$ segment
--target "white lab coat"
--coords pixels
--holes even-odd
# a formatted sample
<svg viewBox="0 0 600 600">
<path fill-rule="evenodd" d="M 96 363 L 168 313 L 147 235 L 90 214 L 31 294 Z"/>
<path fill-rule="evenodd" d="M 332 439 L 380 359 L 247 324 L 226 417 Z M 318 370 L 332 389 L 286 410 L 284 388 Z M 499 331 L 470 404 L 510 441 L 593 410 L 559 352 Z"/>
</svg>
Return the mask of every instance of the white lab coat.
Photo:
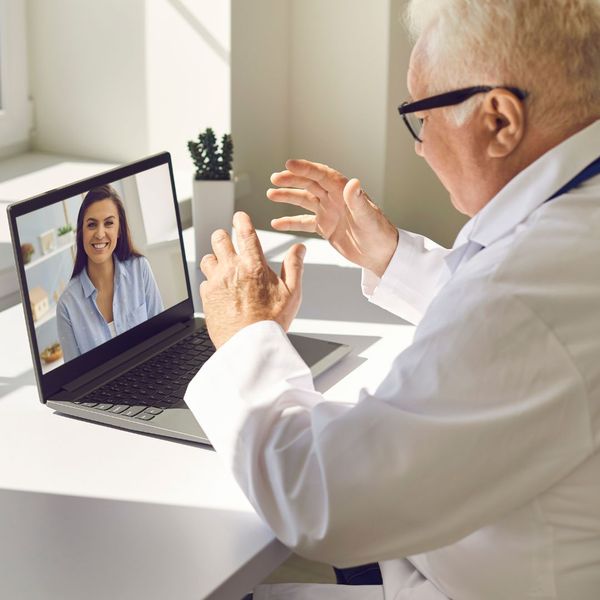
<svg viewBox="0 0 600 600">
<path fill-rule="evenodd" d="M 600 154 L 600 122 L 595 123 L 548 152 L 509 182 L 490 203 L 463 228 L 453 250 L 426 251 L 423 238 L 402 232 L 396 252 L 382 280 L 364 272 L 363 290 L 372 301 L 397 314 L 419 322 L 412 345 L 396 357 L 387 376 L 373 394 L 362 390 L 346 403 L 326 401 L 314 390 L 310 373 L 277 324 L 267 321 L 253 324 L 236 334 L 207 362 L 189 386 L 185 399 L 253 505 L 282 541 L 304 556 L 342 567 L 380 561 L 384 586 L 258 586 L 255 597 L 276 599 L 479 600 L 561 599 L 596 600 L 600 597 L 600 245 L 600 176 L 550 202 L 543 202 Z"/>
</svg>

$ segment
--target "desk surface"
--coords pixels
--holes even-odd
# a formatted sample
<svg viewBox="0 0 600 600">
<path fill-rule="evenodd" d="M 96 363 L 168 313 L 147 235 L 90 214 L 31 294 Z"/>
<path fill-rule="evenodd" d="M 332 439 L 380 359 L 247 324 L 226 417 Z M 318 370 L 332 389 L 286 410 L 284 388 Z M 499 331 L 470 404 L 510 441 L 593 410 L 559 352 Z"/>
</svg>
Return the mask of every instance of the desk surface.
<svg viewBox="0 0 600 600">
<path fill-rule="evenodd" d="M 156 598 L 240 598 L 285 559 L 290 553 L 260 520 L 214 451 L 192 444 L 161 439 L 74 419 L 54 413 L 38 401 L 22 308 L 19 304 L 0 313 L 0 327 L 3 342 L 0 352 L 0 576 L 3 597 L 35 599 Z M 352 344 L 353 353 L 315 381 L 318 389 L 332 399 L 355 399 L 359 387 L 375 385 L 400 345 L 409 344 L 413 329 L 368 303 L 360 294 L 360 271 L 344 261 L 322 240 L 307 240 L 304 304 L 292 330 Z M 260 236 L 270 261 L 277 269 L 285 251 L 298 238 L 284 234 L 261 232 Z M 192 277 L 198 282 L 201 275 L 195 265 L 189 230 L 185 238 Z M 334 299 L 343 296 L 343 307 Z"/>
</svg>

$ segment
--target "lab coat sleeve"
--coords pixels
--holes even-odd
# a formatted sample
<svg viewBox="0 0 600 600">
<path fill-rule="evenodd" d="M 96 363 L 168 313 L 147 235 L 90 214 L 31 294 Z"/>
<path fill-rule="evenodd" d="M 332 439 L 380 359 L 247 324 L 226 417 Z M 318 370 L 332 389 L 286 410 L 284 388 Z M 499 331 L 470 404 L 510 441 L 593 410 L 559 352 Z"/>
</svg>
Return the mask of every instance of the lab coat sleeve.
<svg viewBox="0 0 600 600">
<path fill-rule="evenodd" d="M 313 389 L 310 373 L 276 322 L 258 322 L 238 332 L 205 363 L 188 388 L 185 400 L 255 508 L 283 543 L 309 558 L 344 566 L 408 556 L 445 546 L 494 521 L 560 480 L 593 451 L 586 391 L 578 371 L 554 333 L 519 299 L 490 293 L 483 297 L 472 288 L 467 298 L 461 285 L 446 285 L 432 303 L 411 346 L 396 358 L 388 375 L 373 394 L 364 391 L 346 403 L 327 401 Z M 453 307 L 451 318 L 444 318 L 446 304 Z"/>
<path fill-rule="evenodd" d="M 63 353 L 64 361 L 67 362 L 79 356 L 81 353 L 74 334 L 73 328 L 66 304 L 59 299 L 57 306 L 56 315 L 57 331 L 59 340 Z"/>
<path fill-rule="evenodd" d="M 377 277 L 372 271 L 362 269 L 362 292 L 373 303 L 389 311 L 414 324 L 418 324 L 436 292 L 445 267 L 444 257 L 450 252 L 425 237 L 399 229 L 399 238 L 396 250 L 382 278 Z"/>
</svg>

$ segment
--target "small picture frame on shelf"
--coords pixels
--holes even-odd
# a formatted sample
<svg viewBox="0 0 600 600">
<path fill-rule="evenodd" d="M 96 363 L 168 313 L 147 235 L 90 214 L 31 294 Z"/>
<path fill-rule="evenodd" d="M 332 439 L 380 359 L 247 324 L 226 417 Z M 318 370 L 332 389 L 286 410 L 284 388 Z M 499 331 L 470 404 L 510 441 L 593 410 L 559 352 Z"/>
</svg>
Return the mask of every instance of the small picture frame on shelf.
<svg viewBox="0 0 600 600">
<path fill-rule="evenodd" d="M 54 230 L 49 230 L 39 235 L 40 245 L 41 251 L 43 255 L 47 254 L 52 251 L 56 248 L 56 238 Z"/>
</svg>

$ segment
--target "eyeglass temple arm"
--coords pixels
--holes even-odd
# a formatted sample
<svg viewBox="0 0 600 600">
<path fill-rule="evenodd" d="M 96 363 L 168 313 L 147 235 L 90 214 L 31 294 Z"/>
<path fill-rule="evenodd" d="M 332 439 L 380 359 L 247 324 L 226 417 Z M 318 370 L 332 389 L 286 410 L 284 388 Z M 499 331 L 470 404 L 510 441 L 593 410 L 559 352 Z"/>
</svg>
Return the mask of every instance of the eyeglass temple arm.
<svg viewBox="0 0 600 600">
<path fill-rule="evenodd" d="M 523 100 L 527 97 L 528 93 L 518 88 L 510 86 L 476 86 L 434 96 L 412 103 L 404 103 L 398 107 L 399 114 L 403 115 L 415 112 L 446 106 L 452 106 L 463 102 L 478 93 L 486 93 L 494 89 L 504 89 L 511 92 L 521 100 Z"/>
</svg>

